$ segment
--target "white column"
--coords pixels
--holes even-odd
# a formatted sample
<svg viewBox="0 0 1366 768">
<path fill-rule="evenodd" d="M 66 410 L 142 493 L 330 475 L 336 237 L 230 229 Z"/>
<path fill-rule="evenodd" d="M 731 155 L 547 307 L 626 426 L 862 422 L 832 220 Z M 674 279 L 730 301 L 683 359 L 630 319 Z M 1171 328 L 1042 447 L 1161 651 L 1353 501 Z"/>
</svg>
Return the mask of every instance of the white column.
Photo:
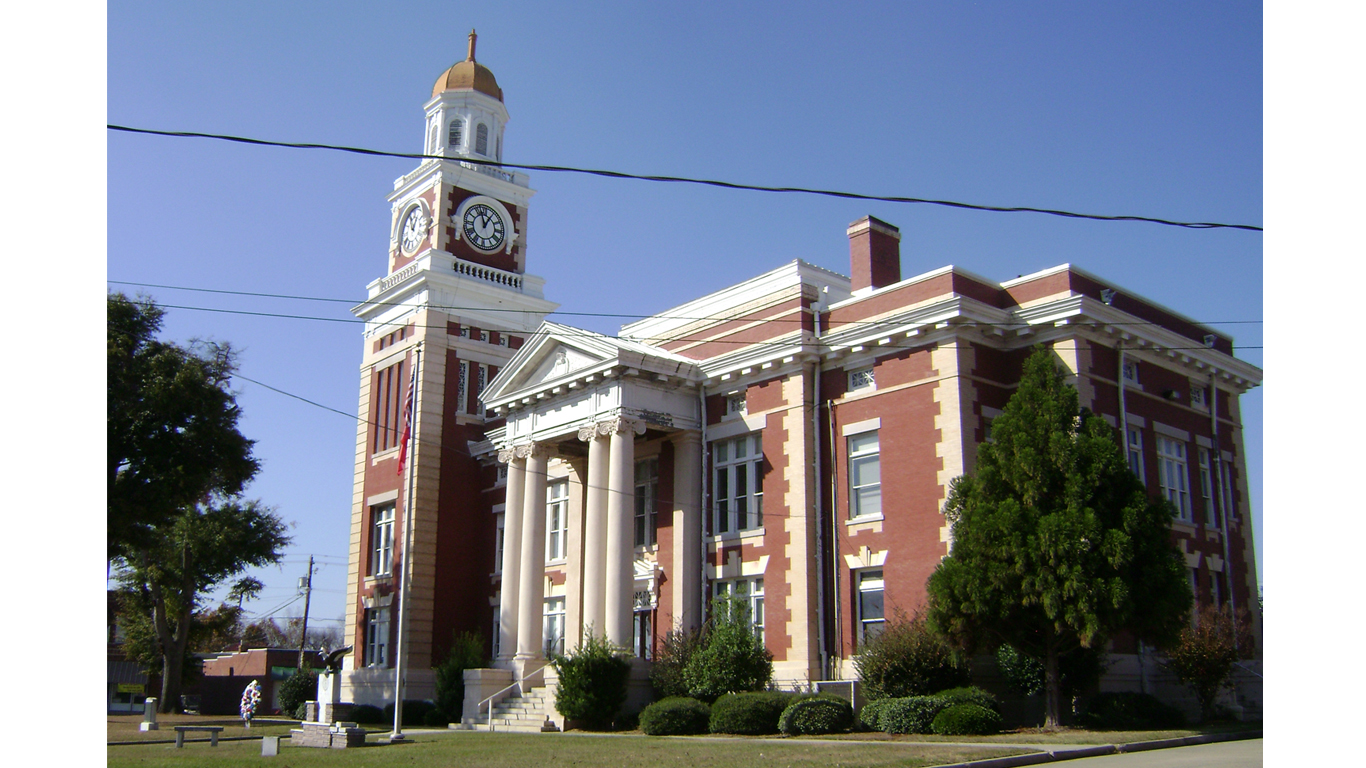
<svg viewBox="0 0 1366 768">
<path fill-rule="evenodd" d="M 632 649 L 634 575 L 633 570 L 634 551 L 633 528 L 634 502 L 634 446 L 635 424 L 628 419 L 618 419 L 611 425 L 607 515 L 605 599 L 605 620 L 607 639 L 619 648 Z"/>
<path fill-rule="evenodd" d="M 605 434 L 601 434 L 594 423 L 579 430 L 579 439 L 589 443 L 588 460 L 584 540 L 583 577 L 583 615 L 582 620 L 585 636 L 590 627 L 596 638 L 605 637 L 606 553 L 609 442 Z"/>
<path fill-rule="evenodd" d="M 701 586 L 702 551 L 701 466 L 701 436 L 698 432 L 688 431 L 675 434 L 672 440 L 674 447 L 673 508 L 672 524 L 673 534 L 671 581 L 673 585 L 673 629 L 684 630 L 700 628 L 702 619 Z"/>
<path fill-rule="evenodd" d="M 534 444 L 523 449 L 527 454 L 525 492 L 523 503 L 521 547 L 521 573 L 519 582 L 517 660 L 540 659 L 543 654 L 544 594 L 545 569 L 546 478 L 549 452 L 545 446 Z"/>
<path fill-rule="evenodd" d="M 521 458 L 516 458 L 513 450 L 501 450 L 499 454 L 499 461 L 508 464 L 508 475 L 505 488 L 504 523 L 499 614 L 499 659 L 510 660 L 517 650 L 518 624 L 518 606 L 520 571 L 521 538 L 526 460 Z"/>
</svg>

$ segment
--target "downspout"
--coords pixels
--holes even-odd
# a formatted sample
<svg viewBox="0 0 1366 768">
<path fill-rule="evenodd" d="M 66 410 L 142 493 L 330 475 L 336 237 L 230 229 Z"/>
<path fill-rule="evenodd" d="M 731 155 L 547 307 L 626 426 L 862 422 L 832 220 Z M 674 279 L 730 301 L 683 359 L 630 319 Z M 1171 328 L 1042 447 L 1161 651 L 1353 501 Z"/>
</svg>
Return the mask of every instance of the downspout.
<svg viewBox="0 0 1366 768">
<path fill-rule="evenodd" d="M 708 520 L 711 508 L 709 502 L 709 468 L 707 462 L 708 455 L 706 394 L 705 382 L 699 383 L 700 443 L 701 496 L 699 500 L 700 512 L 698 524 L 700 525 L 699 538 L 700 543 L 699 554 L 701 561 L 699 565 L 698 576 L 700 583 L 698 597 L 700 603 L 698 617 L 698 627 L 699 631 L 704 627 L 707 619 L 707 607 L 706 590 L 707 586 L 706 567 L 708 556 L 708 546 L 706 534 Z"/>
<path fill-rule="evenodd" d="M 823 506 L 821 474 L 822 470 L 819 422 L 822 364 L 820 351 L 821 327 L 821 301 L 813 305 L 814 336 L 813 340 L 816 351 L 816 358 L 813 364 L 813 374 L 811 429 L 814 464 L 813 484 L 816 542 L 818 636 L 818 650 L 821 663 L 821 678 L 831 679 L 829 663 L 827 628 L 825 620 L 825 594 L 824 537 L 822 523 Z"/>
<path fill-rule="evenodd" d="M 1229 546 L 1229 520 L 1230 510 L 1224 505 L 1224 484 L 1222 454 L 1219 437 L 1217 410 L 1217 391 L 1215 374 L 1211 373 L 1208 400 L 1211 417 L 1211 426 L 1213 438 L 1213 454 L 1215 481 L 1216 504 L 1220 510 L 1224 573 L 1224 577 L 1227 590 L 1227 600 L 1231 616 L 1236 610 Z M 1235 650 L 1237 650 L 1237 632 L 1234 636 Z"/>
<path fill-rule="evenodd" d="M 1127 466 L 1129 458 L 1129 450 L 1127 424 L 1127 411 L 1125 393 L 1125 357 L 1122 339 L 1117 341 L 1118 363 L 1117 380 L 1118 384 L 1119 418 L 1121 437 L 1121 447 Z M 1146 661 L 1147 649 L 1144 641 L 1138 640 L 1138 657 L 1140 692 L 1145 694 L 1149 693 L 1149 682 Z"/>
</svg>

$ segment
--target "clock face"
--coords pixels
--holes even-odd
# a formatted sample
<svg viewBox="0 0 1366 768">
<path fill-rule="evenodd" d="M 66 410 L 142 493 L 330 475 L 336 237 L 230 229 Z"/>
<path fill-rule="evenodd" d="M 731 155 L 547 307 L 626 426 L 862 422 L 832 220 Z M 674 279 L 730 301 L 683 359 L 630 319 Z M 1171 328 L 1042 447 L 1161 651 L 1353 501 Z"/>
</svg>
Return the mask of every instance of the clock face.
<svg viewBox="0 0 1366 768">
<path fill-rule="evenodd" d="M 491 251 L 498 249 L 504 242 L 506 230 L 504 221 L 495 209 L 483 203 L 476 203 L 465 210 L 462 220 L 462 230 L 469 243 L 480 250 Z"/>
<path fill-rule="evenodd" d="M 404 220 L 401 230 L 401 246 L 404 253 L 412 254 L 420 245 L 427 233 L 427 221 L 420 207 L 414 207 L 409 211 Z"/>
</svg>

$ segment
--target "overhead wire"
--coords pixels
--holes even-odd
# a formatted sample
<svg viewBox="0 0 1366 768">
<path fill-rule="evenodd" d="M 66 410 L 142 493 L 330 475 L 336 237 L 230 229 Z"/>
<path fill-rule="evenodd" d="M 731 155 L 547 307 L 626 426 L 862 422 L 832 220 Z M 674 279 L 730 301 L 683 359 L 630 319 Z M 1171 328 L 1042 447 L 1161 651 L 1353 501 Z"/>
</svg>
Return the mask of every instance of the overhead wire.
<svg viewBox="0 0 1366 768">
<path fill-rule="evenodd" d="M 428 160 L 453 160 L 489 167 L 549 172 L 582 174 L 608 178 L 670 183 L 691 184 L 746 191 L 803 194 L 880 202 L 923 204 L 978 211 L 1012 213 L 1034 213 L 1069 218 L 1103 221 L 1127 221 L 1195 229 L 1234 229 L 1261 232 L 1263 228 L 1255 225 L 1180 221 L 1146 216 L 1089 214 L 1063 210 L 1024 206 L 996 206 L 927 198 L 876 195 L 814 188 L 760 185 L 667 175 L 637 174 L 611 170 L 537 164 L 519 164 L 468 157 L 448 158 L 440 155 L 394 152 L 341 145 L 276 141 L 216 133 L 159 130 L 107 124 L 108 130 L 139 134 L 181 138 L 201 138 L 253 145 L 297 149 L 318 149 L 381 157 Z"/>
</svg>

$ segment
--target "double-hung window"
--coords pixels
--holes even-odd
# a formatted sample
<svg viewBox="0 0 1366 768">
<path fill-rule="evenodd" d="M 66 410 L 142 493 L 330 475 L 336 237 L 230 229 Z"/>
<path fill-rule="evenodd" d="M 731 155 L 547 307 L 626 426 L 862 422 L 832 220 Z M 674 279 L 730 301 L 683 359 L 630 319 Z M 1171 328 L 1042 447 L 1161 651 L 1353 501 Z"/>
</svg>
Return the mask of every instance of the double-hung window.
<svg viewBox="0 0 1366 768">
<path fill-rule="evenodd" d="M 712 490 L 715 503 L 714 533 L 718 534 L 762 528 L 762 498 L 763 458 L 761 433 L 753 433 L 736 438 L 717 441 L 712 444 L 714 469 Z"/>
<path fill-rule="evenodd" d="M 480 122 L 476 128 L 475 152 L 483 157 L 488 155 L 488 126 Z"/>
<path fill-rule="evenodd" d="M 1134 427 L 1127 427 L 1127 455 L 1130 468 L 1140 481 L 1146 485 L 1143 468 L 1142 443 L 1142 436 L 1140 430 Z"/>
<path fill-rule="evenodd" d="M 1159 435 L 1157 441 L 1159 464 L 1159 483 L 1163 494 L 1177 510 L 1179 521 L 1191 522 L 1192 518 L 1187 477 L 1186 447 L 1184 442 Z"/>
<path fill-rule="evenodd" d="M 884 599 L 884 586 L 883 571 L 864 571 L 859 574 L 858 591 L 858 640 L 859 646 L 872 640 L 881 634 L 885 624 Z"/>
<path fill-rule="evenodd" d="M 552 597 L 544 599 L 544 649 L 547 655 L 564 653 L 565 623 L 565 597 Z"/>
<path fill-rule="evenodd" d="M 372 522 L 371 529 L 371 544 L 372 554 L 370 564 L 370 576 L 388 576 L 392 570 L 393 544 L 395 513 L 395 505 L 391 503 L 379 506 L 371 507 Z"/>
<path fill-rule="evenodd" d="M 366 609 L 366 642 L 365 665 L 370 666 L 386 666 L 388 661 L 389 628 L 390 624 L 388 607 Z"/>
<path fill-rule="evenodd" d="M 1219 528 L 1222 524 L 1220 511 L 1215 503 L 1212 485 L 1212 475 L 1209 450 L 1202 447 L 1198 449 L 1199 474 L 1201 490 L 1204 508 L 1204 517 L 1206 528 Z"/>
<path fill-rule="evenodd" d="M 741 611 L 741 616 L 752 626 L 756 638 L 762 641 L 764 636 L 764 578 L 741 578 L 714 582 L 714 591 L 716 599 L 727 601 L 721 604 L 727 610 Z"/>
<path fill-rule="evenodd" d="M 657 498 L 658 490 L 658 461 L 655 457 L 635 463 L 635 493 L 634 542 L 635 546 L 653 546 L 656 542 Z"/>
<path fill-rule="evenodd" d="M 879 436 L 878 431 L 873 431 L 848 436 L 850 500 L 850 518 L 880 516 L 882 512 L 880 478 L 880 459 Z"/>
<path fill-rule="evenodd" d="M 462 143 L 462 132 L 463 124 L 460 119 L 453 119 L 449 124 L 448 139 L 447 146 L 453 149 L 458 149 Z"/>
<path fill-rule="evenodd" d="M 546 555 L 547 562 L 563 560 L 566 556 L 567 523 L 568 513 L 568 481 L 551 482 L 547 487 Z"/>
</svg>

